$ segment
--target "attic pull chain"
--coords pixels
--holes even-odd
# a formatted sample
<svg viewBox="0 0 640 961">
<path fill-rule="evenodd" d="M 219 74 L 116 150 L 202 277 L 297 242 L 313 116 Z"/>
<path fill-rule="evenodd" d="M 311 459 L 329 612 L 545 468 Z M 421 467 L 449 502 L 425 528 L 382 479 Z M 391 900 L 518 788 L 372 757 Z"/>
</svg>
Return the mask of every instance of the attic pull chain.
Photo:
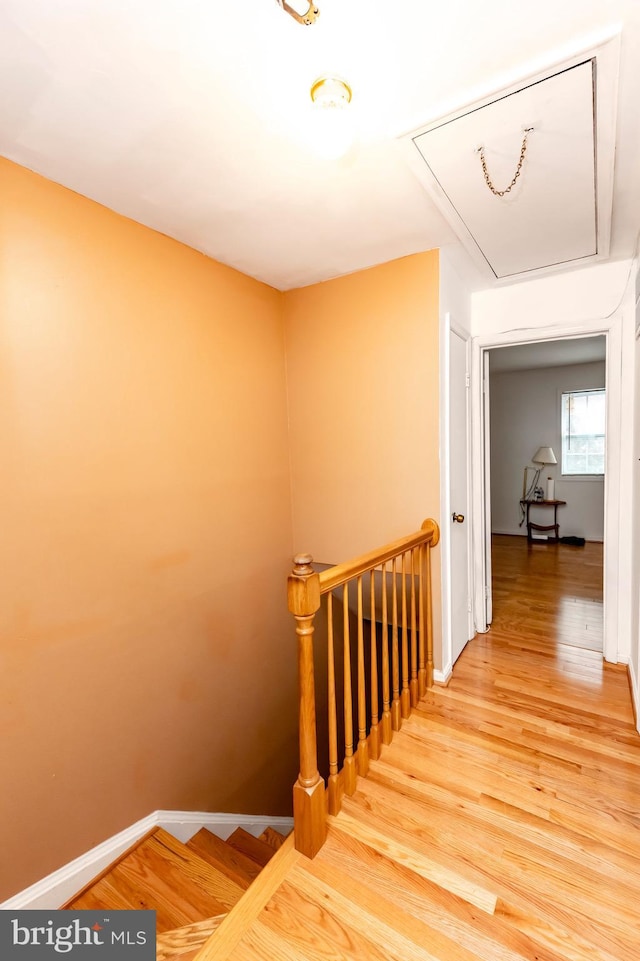
<svg viewBox="0 0 640 961">
<path fill-rule="evenodd" d="M 533 126 L 524 129 L 524 135 L 521 147 L 520 156 L 516 170 L 512 180 L 508 187 L 503 190 L 497 190 L 492 183 L 487 167 L 484 151 L 484 146 L 479 147 L 476 152 L 479 152 L 485 181 L 492 193 L 497 196 L 502 197 L 511 191 L 520 175 L 523 166 L 527 148 L 528 133 L 534 130 Z"/>
</svg>

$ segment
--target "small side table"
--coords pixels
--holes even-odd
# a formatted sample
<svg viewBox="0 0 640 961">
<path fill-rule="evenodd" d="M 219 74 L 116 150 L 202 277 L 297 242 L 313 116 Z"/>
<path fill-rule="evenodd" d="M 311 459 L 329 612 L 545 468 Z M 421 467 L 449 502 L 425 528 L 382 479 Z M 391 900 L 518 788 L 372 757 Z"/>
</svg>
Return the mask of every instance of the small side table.
<svg viewBox="0 0 640 961">
<path fill-rule="evenodd" d="M 554 531 L 554 538 L 549 538 L 557 542 L 559 539 L 559 526 L 557 516 L 558 507 L 566 505 L 566 501 L 562 500 L 546 500 L 538 501 L 520 499 L 521 506 L 526 507 L 526 514 L 527 536 L 529 542 L 533 541 L 532 531 Z M 543 525 L 535 523 L 530 520 L 530 507 L 553 508 L 553 523 L 548 525 Z"/>
</svg>

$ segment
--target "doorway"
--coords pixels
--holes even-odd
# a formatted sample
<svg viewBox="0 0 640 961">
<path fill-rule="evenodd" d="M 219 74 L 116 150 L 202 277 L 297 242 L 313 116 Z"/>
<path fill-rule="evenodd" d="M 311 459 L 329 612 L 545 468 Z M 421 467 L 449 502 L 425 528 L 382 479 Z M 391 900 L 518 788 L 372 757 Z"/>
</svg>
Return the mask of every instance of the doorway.
<svg viewBox="0 0 640 961">
<path fill-rule="evenodd" d="M 472 436 L 473 488 L 472 496 L 473 538 L 474 613 L 478 633 L 487 631 L 491 623 L 491 516 L 490 417 L 485 415 L 485 405 L 490 409 L 490 351 L 495 348 L 540 344 L 550 340 L 549 332 L 531 328 L 474 338 L 472 345 Z M 607 387 L 606 431 L 607 435 L 607 468 L 604 481 L 603 536 L 604 541 L 603 578 L 603 651 L 606 661 L 618 661 L 618 627 L 620 531 L 619 516 L 620 460 L 622 420 L 620 379 L 613 376 L 621 357 L 621 333 L 619 324 L 614 320 L 607 319 L 600 324 L 586 325 L 582 329 L 554 327 L 553 341 L 590 340 L 601 335 L 606 341 L 605 379 Z M 520 465 L 515 498 L 518 509 L 522 491 L 525 462 Z"/>
<path fill-rule="evenodd" d="M 605 335 L 496 347 L 488 350 L 489 461 L 490 533 L 493 616 L 503 618 L 509 611 L 516 620 L 522 605 L 532 604 L 529 591 L 535 583 L 540 594 L 540 611 L 546 602 L 545 622 L 553 624 L 561 643 L 603 652 L 602 600 L 603 586 L 604 497 L 606 370 L 606 339 Z"/>
</svg>

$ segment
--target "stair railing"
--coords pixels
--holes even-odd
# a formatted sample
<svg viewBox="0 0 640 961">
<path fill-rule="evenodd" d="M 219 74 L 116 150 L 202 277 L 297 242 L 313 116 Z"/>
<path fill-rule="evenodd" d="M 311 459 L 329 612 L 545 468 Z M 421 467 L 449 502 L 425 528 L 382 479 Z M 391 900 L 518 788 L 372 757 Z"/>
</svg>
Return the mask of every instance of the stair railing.
<svg viewBox="0 0 640 961">
<path fill-rule="evenodd" d="M 388 744 L 433 681 L 433 652 L 431 550 L 439 541 L 439 529 L 435 520 L 427 519 L 419 531 L 353 560 L 317 573 L 313 568 L 311 555 L 297 554 L 288 583 L 289 609 L 295 617 L 298 642 L 300 773 L 293 792 L 295 848 L 313 859 L 326 840 L 328 814 L 339 813 L 343 796 L 355 793 L 357 776 L 367 776 L 370 759 L 378 760 L 382 746 Z M 328 773 L 327 785 L 319 772 L 314 661 L 315 618 L 325 598 L 323 610 L 326 619 L 327 723 Z M 342 687 L 342 698 L 338 698 L 337 673 Z M 336 648 L 342 646 L 342 657 L 336 661 Z"/>
</svg>

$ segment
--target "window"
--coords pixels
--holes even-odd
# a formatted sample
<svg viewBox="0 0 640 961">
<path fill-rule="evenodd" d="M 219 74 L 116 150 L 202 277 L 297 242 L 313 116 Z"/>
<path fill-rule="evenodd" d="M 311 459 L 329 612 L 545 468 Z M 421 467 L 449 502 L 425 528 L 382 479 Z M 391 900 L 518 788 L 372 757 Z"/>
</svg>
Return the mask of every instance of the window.
<svg viewBox="0 0 640 961">
<path fill-rule="evenodd" d="M 563 475 L 603 475 L 605 471 L 605 389 L 600 389 L 562 392 L 561 424 L 562 434 L 562 459 L 561 470 Z"/>
</svg>

